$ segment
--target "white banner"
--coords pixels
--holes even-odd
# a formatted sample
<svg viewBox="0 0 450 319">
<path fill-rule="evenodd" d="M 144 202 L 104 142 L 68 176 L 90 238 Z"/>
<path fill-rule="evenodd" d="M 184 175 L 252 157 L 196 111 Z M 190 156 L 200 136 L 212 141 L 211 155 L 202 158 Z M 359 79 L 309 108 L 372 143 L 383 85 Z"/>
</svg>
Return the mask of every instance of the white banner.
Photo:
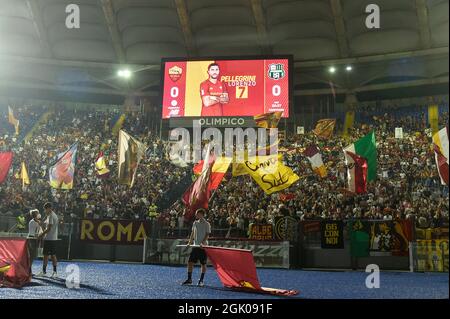
<svg viewBox="0 0 450 319">
<path fill-rule="evenodd" d="M 398 139 L 403 139 L 403 131 L 402 127 L 396 127 L 395 130 L 395 138 Z"/>
</svg>

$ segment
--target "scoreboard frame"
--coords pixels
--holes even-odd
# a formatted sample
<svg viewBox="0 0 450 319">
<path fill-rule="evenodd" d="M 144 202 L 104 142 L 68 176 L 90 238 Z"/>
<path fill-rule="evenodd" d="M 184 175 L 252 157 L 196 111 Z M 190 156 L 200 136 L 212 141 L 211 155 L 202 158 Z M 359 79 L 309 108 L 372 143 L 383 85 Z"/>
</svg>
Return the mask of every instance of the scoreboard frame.
<svg viewBox="0 0 450 319">
<path fill-rule="evenodd" d="M 215 60 L 213 61 L 228 60 L 260 60 L 283 59 L 288 59 L 288 66 L 289 70 L 288 75 L 288 84 L 289 92 L 288 96 L 289 106 L 288 105 L 289 112 L 289 116 L 284 118 L 286 120 L 290 117 L 293 111 L 294 95 L 294 85 L 293 81 L 294 71 L 294 59 L 293 55 L 241 55 L 239 56 L 212 56 L 190 57 L 165 57 L 161 59 L 160 74 L 160 82 L 159 99 L 161 108 L 161 112 L 160 117 L 162 121 L 170 121 L 171 118 L 164 118 L 163 115 L 164 83 L 165 75 L 165 64 L 168 62 L 179 62 L 202 61 Z M 194 116 L 182 116 L 178 117 L 173 117 L 178 119 L 182 118 L 189 119 L 199 118 Z M 239 115 L 235 115 L 233 116 L 222 116 L 225 117 L 239 117 Z"/>
</svg>

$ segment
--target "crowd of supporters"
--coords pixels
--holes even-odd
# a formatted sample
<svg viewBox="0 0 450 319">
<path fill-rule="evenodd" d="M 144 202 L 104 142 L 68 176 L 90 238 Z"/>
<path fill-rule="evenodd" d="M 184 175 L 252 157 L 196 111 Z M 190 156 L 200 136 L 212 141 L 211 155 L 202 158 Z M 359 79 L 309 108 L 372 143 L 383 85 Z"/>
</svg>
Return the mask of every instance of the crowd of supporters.
<svg viewBox="0 0 450 319">
<path fill-rule="evenodd" d="M 359 120 L 350 131 L 346 140 L 337 132 L 329 139 L 320 139 L 311 132 L 300 135 L 288 135 L 279 146 L 287 150 L 283 156 L 284 163 L 300 176 L 300 180 L 284 192 L 266 195 L 248 175 L 233 177 L 228 173 L 210 201 L 208 218 L 214 228 L 229 229 L 228 235 L 245 235 L 251 223 L 273 223 L 276 216 L 290 216 L 300 220 L 331 218 L 336 219 L 360 218 L 377 219 L 415 218 L 419 227 L 436 227 L 448 222 L 448 187 L 441 185 L 435 164 L 430 132 L 422 107 L 411 108 L 399 108 L 394 111 L 366 108 L 359 111 Z M 111 132 L 120 115 L 117 111 L 103 111 L 37 107 L 15 108 L 16 115 L 20 120 L 21 132 L 33 132 L 26 139 L 24 134 L 15 136 L 4 112 L 0 120 L 0 151 L 14 151 L 14 158 L 9 177 L 0 187 L 0 216 L 19 216 L 34 208 L 40 208 L 47 201 L 53 201 L 62 222 L 79 218 L 152 219 L 169 229 L 169 235 L 176 235 L 177 230 L 188 226 L 183 217 L 184 207 L 180 201 L 181 194 L 191 181 L 192 166 L 182 168 L 172 164 L 164 154 L 168 144 L 147 128 L 143 115 L 139 113 L 127 114 L 123 127 L 129 133 L 146 144 L 148 148 L 144 159 L 138 169 L 135 185 L 131 188 L 117 183 L 117 136 Z M 367 194 L 355 195 L 346 192 L 346 170 L 342 148 L 371 131 L 375 130 L 377 143 L 378 165 L 376 181 L 369 182 Z M 49 186 L 48 169 L 55 161 L 58 154 L 65 151 L 75 142 L 79 142 L 74 187 L 71 191 L 54 190 Z M 301 152 L 312 143 L 318 146 L 327 169 L 327 176 L 322 178 L 313 172 L 307 159 Z M 110 172 L 109 178 L 97 178 L 94 163 L 100 151 L 104 152 Z M 15 178 L 23 161 L 27 166 L 31 184 L 22 189 L 22 180 Z M 440 113 L 440 127 L 448 125 L 448 110 Z M 400 139 L 394 137 L 394 127 L 403 127 L 404 137 Z"/>
</svg>

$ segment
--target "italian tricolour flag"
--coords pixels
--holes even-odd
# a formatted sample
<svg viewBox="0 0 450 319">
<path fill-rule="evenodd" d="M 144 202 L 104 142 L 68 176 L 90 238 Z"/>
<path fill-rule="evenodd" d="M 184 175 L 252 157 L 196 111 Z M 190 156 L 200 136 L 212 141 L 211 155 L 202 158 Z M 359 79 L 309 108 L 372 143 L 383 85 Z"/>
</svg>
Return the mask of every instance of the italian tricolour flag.
<svg viewBox="0 0 450 319">
<path fill-rule="evenodd" d="M 372 132 L 350 145 L 344 148 L 345 159 L 346 159 L 348 183 L 349 191 L 359 194 L 367 192 L 367 182 L 376 179 L 377 161 L 377 156 L 375 136 L 374 130 Z"/>
<path fill-rule="evenodd" d="M 435 156 L 436 163 L 441 181 L 442 185 L 449 185 L 449 146 L 448 131 L 448 127 L 445 127 L 433 135 L 433 140 Z"/>
</svg>

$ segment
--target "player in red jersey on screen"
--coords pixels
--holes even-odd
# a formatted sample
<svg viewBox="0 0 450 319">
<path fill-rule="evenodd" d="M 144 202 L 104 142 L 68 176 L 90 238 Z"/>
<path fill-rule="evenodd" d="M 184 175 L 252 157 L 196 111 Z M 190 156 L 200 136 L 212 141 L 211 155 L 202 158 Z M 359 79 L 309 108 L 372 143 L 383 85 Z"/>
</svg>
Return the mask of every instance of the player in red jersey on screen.
<svg viewBox="0 0 450 319">
<path fill-rule="evenodd" d="M 218 63 L 213 63 L 208 66 L 208 72 L 209 78 L 200 84 L 200 92 L 202 100 L 202 105 L 201 116 L 223 116 L 223 104 L 229 103 L 229 99 L 226 84 L 219 80 L 220 69 Z"/>
</svg>

